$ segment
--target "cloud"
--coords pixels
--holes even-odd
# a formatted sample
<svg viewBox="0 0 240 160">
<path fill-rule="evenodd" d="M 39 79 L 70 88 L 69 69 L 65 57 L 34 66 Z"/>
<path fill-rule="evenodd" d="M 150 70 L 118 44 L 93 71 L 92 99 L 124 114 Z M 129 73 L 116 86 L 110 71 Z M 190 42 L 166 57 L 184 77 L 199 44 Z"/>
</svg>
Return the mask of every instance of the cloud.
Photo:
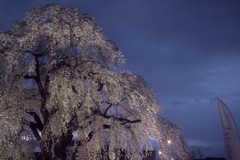
<svg viewBox="0 0 240 160">
<path fill-rule="evenodd" d="M 197 139 L 189 139 L 191 140 L 187 140 L 188 145 L 191 146 L 200 147 L 198 146 L 205 147 L 211 149 L 213 147 L 218 147 L 224 144 L 220 143 L 221 142 L 213 142 L 205 141 Z"/>
<path fill-rule="evenodd" d="M 195 139 L 196 140 L 187 140 L 188 146 L 189 144 L 190 149 L 194 154 L 196 157 L 201 158 L 197 156 L 199 156 L 208 157 L 225 157 L 225 152 L 223 144 L 219 142 L 212 142 L 199 140 Z"/>
<path fill-rule="evenodd" d="M 186 101 L 178 100 L 173 100 L 172 103 L 172 105 L 176 106 L 181 105 L 185 105 L 187 102 Z"/>
</svg>

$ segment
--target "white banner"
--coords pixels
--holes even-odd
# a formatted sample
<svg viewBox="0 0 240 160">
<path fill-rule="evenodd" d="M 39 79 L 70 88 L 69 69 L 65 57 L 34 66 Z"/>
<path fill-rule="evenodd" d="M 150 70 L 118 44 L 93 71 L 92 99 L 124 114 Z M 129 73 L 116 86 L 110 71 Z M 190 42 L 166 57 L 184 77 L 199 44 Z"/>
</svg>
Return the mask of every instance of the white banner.
<svg viewBox="0 0 240 160">
<path fill-rule="evenodd" d="M 240 160 L 240 141 L 237 128 L 236 126 L 232 115 L 225 103 L 219 99 L 218 100 L 218 104 L 221 118 L 223 130 L 224 134 L 226 151 L 228 160 Z"/>
</svg>

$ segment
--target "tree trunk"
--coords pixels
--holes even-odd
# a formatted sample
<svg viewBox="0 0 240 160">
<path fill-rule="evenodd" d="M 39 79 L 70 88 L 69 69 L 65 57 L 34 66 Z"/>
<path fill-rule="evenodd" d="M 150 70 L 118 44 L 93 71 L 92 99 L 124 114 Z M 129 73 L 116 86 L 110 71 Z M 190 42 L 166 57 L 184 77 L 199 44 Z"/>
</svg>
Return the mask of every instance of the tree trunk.
<svg viewBox="0 0 240 160">
<path fill-rule="evenodd" d="M 43 138 L 42 141 L 40 143 L 41 149 L 41 153 L 38 155 L 36 155 L 36 159 L 47 160 L 66 160 L 68 155 L 67 154 L 68 151 L 67 148 L 68 147 L 71 145 L 72 139 L 72 134 L 69 130 L 68 132 L 64 134 L 64 132 L 62 135 L 57 137 L 52 134 L 54 133 L 49 133 L 46 139 L 44 140 Z M 50 137 L 52 137 L 51 139 L 47 139 Z"/>
</svg>

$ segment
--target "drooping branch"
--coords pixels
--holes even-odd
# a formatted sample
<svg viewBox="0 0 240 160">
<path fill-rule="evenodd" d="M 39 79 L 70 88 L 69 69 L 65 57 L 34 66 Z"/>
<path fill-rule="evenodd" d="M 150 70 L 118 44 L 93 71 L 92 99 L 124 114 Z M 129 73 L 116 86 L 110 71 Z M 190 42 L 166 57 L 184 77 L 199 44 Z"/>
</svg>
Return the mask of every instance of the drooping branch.
<svg viewBox="0 0 240 160">
<path fill-rule="evenodd" d="M 132 120 L 130 120 L 126 118 L 121 118 L 111 115 L 110 116 L 103 113 L 98 109 L 92 111 L 93 115 L 97 115 L 107 119 L 113 118 L 115 120 L 120 121 L 122 125 L 129 123 L 133 124 L 134 123 L 139 123 L 142 121 L 140 119 Z"/>
<path fill-rule="evenodd" d="M 105 102 L 109 104 L 109 105 L 105 110 L 103 114 L 102 111 L 99 109 L 93 109 L 92 111 L 92 115 L 88 116 L 87 115 L 85 119 L 89 118 L 94 115 L 97 115 L 107 119 L 113 118 L 115 120 L 120 121 L 122 125 L 124 125 L 128 123 L 132 123 L 130 124 L 136 123 L 140 123 L 141 121 L 140 119 L 132 120 L 130 120 L 126 118 L 122 118 L 111 115 L 108 115 L 107 113 L 109 110 L 113 105 L 113 103 Z M 99 108 L 100 108 L 98 104 L 93 97 L 91 97 L 94 102 L 98 107 Z M 126 98 L 122 99 L 123 100 Z"/>
<path fill-rule="evenodd" d="M 104 115 L 107 115 L 108 110 L 112 107 L 112 103 L 110 103 L 108 107 L 106 109 L 104 113 Z"/>
<path fill-rule="evenodd" d="M 142 121 L 140 119 L 132 120 L 130 120 L 126 119 L 122 118 L 117 119 L 122 122 L 123 126 L 124 125 L 128 123 L 132 123 L 130 124 L 136 123 L 140 123 Z"/>
<path fill-rule="evenodd" d="M 33 133 L 33 134 L 38 141 L 42 140 L 41 139 L 41 137 L 38 132 L 37 129 L 39 126 L 33 122 L 29 122 L 28 126 L 30 127 Z"/>
<path fill-rule="evenodd" d="M 31 115 L 34 119 L 36 122 L 36 124 L 37 130 L 38 128 L 41 132 L 43 129 L 43 124 L 40 118 L 37 113 L 33 112 L 25 112 Z"/>
</svg>

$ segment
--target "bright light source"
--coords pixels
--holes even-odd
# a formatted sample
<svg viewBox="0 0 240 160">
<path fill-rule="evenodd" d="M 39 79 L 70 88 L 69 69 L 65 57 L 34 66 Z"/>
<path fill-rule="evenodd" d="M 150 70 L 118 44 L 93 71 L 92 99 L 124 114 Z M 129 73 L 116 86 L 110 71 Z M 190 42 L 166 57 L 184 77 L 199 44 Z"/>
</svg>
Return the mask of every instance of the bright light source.
<svg viewBox="0 0 240 160">
<path fill-rule="evenodd" d="M 169 145 L 173 142 L 171 140 L 167 140 L 167 142 Z"/>
<path fill-rule="evenodd" d="M 174 160 L 173 156 L 171 159 L 172 160 Z"/>
<path fill-rule="evenodd" d="M 162 151 L 159 151 L 159 155 L 162 155 L 163 154 Z"/>
</svg>

